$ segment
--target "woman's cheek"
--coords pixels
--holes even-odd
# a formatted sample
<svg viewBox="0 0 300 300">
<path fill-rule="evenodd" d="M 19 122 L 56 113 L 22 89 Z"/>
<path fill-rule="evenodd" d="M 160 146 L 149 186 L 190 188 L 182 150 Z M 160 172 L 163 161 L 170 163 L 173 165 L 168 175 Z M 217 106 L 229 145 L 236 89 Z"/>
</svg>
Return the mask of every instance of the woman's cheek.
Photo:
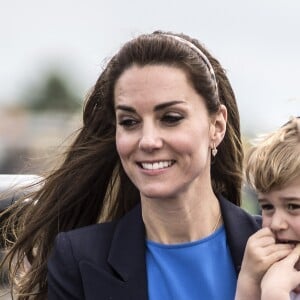
<svg viewBox="0 0 300 300">
<path fill-rule="evenodd" d="M 121 157 L 131 152 L 133 148 L 133 143 L 132 138 L 128 137 L 130 136 L 119 135 L 119 137 L 117 133 L 116 140 L 116 144 L 117 150 L 118 152 Z"/>
</svg>

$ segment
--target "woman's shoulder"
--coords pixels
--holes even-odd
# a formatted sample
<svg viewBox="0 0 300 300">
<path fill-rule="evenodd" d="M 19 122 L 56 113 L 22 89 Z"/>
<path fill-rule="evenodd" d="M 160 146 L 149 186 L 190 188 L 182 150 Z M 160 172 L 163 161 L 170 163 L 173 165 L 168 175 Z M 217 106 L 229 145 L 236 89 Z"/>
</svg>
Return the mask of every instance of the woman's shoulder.
<svg viewBox="0 0 300 300">
<path fill-rule="evenodd" d="M 260 227 L 261 229 L 262 219 L 260 215 L 253 215 L 248 212 L 244 209 L 236 205 L 221 195 L 218 195 L 223 217 L 230 225 L 232 223 L 236 225 L 234 226 L 240 225 L 243 229 L 249 228 L 253 228 L 251 229 L 258 230 Z"/>
<path fill-rule="evenodd" d="M 53 251 L 52 258 L 50 261 L 53 265 L 57 261 L 62 261 L 69 266 L 73 266 L 81 263 L 98 266 L 103 269 L 109 269 L 108 264 L 108 258 L 113 257 L 118 258 L 125 248 L 128 249 L 127 253 L 139 252 L 144 244 L 144 229 L 139 206 L 131 210 L 118 220 L 104 223 L 95 224 L 65 232 L 61 232 L 57 235 Z"/>
<path fill-rule="evenodd" d="M 120 241 L 125 243 L 129 240 L 131 236 L 135 236 L 135 231 L 138 231 L 137 235 L 139 239 L 143 232 L 143 225 L 141 219 L 140 206 L 136 206 L 122 217 L 116 220 L 108 222 L 95 224 L 59 233 L 56 238 L 55 247 L 60 249 L 65 252 L 71 250 L 75 258 L 79 260 L 86 257 L 91 257 L 95 254 L 97 257 L 102 253 L 104 257 L 108 254 L 113 243 L 117 243 Z"/>
<path fill-rule="evenodd" d="M 87 226 L 79 228 L 64 232 L 60 232 L 57 236 L 55 242 L 55 246 L 56 250 L 62 253 L 71 252 L 77 261 L 88 258 L 93 260 L 93 257 L 101 256 L 101 252 L 105 257 L 109 250 L 110 246 L 113 238 L 116 221 L 112 221 L 114 222 L 101 223 Z"/>
<path fill-rule="evenodd" d="M 114 229 L 116 225 L 117 221 L 111 221 L 109 222 L 99 223 L 81 227 L 64 232 L 62 233 L 66 235 L 71 239 L 77 239 L 78 237 L 82 238 L 83 237 L 91 238 L 96 235 L 96 236 L 103 235 L 109 235 Z"/>
<path fill-rule="evenodd" d="M 109 237 L 114 230 L 114 229 L 116 225 L 117 221 L 110 221 L 112 222 L 99 223 L 86 226 L 74 229 L 69 231 L 63 232 L 60 234 L 66 235 L 68 238 L 74 242 L 79 239 L 80 240 L 85 239 L 83 240 L 93 239 L 96 235 L 98 238 L 105 238 Z"/>
</svg>

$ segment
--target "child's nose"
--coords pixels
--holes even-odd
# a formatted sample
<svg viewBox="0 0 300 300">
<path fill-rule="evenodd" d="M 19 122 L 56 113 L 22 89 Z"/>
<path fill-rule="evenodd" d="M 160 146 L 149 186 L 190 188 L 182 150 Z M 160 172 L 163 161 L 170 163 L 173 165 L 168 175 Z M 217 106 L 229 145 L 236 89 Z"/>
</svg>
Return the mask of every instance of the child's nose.
<svg viewBox="0 0 300 300">
<path fill-rule="evenodd" d="M 272 217 L 272 218 L 270 226 L 271 230 L 276 231 L 284 230 L 288 228 L 288 224 L 286 220 L 286 218 L 283 212 L 275 212 Z"/>
</svg>

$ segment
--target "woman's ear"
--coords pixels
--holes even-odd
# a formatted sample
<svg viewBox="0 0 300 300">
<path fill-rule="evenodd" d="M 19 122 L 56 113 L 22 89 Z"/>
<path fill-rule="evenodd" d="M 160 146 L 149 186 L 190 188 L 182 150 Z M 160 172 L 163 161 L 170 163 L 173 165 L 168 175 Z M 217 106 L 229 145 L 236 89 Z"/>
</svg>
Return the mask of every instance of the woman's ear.
<svg viewBox="0 0 300 300">
<path fill-rule="evenodd" d="M 211 141 L 212 143 L 211 148 L 216 147 L 221 143 L 224 137 L 226 132 L 227 116 L 227 110 L 225 106 L 226 105 L 221 104 L 218 112 L 212 116 L 211 121 L 210 133 L 211 137 Z"/>
</svg>

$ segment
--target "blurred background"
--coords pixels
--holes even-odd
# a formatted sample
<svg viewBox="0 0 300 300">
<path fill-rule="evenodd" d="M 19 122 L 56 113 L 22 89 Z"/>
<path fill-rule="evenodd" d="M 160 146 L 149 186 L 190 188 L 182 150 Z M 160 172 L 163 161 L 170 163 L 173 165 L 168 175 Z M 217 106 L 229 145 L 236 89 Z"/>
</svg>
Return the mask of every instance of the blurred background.
<svg viewBox="0 0 300 300">
<path fill-rule="evenodd" d="M 142 33 L 159 29 L 186 33 L 199 39 L 219 60 L 226 70 L 234 88 L 240 109 L 242 129 L 245 146 L 257 135 L 275 129 L 288 120 L 291 115 L 300 115 L 300 0 L 263 0 L 241 1 L 236 0 L 216 1 L 188 0 L 175 2 L 160 0 L 143 1 L 65 0 L 42 1 L 36 0 L 20 1 L 16 0 L 0 1 L 0 174 L 42 174 L 50 166 L 57 151 L 66 145 L 72 132 L 81 126 L 82 105 L 85 97 L 101 72 L 103 65 L 119 48 L 124 42 Z M 255 196 L 245 188 L 244 195 L 244 208 L 256 212 L 256 203 L 250 200 Z"/>
</svg>

